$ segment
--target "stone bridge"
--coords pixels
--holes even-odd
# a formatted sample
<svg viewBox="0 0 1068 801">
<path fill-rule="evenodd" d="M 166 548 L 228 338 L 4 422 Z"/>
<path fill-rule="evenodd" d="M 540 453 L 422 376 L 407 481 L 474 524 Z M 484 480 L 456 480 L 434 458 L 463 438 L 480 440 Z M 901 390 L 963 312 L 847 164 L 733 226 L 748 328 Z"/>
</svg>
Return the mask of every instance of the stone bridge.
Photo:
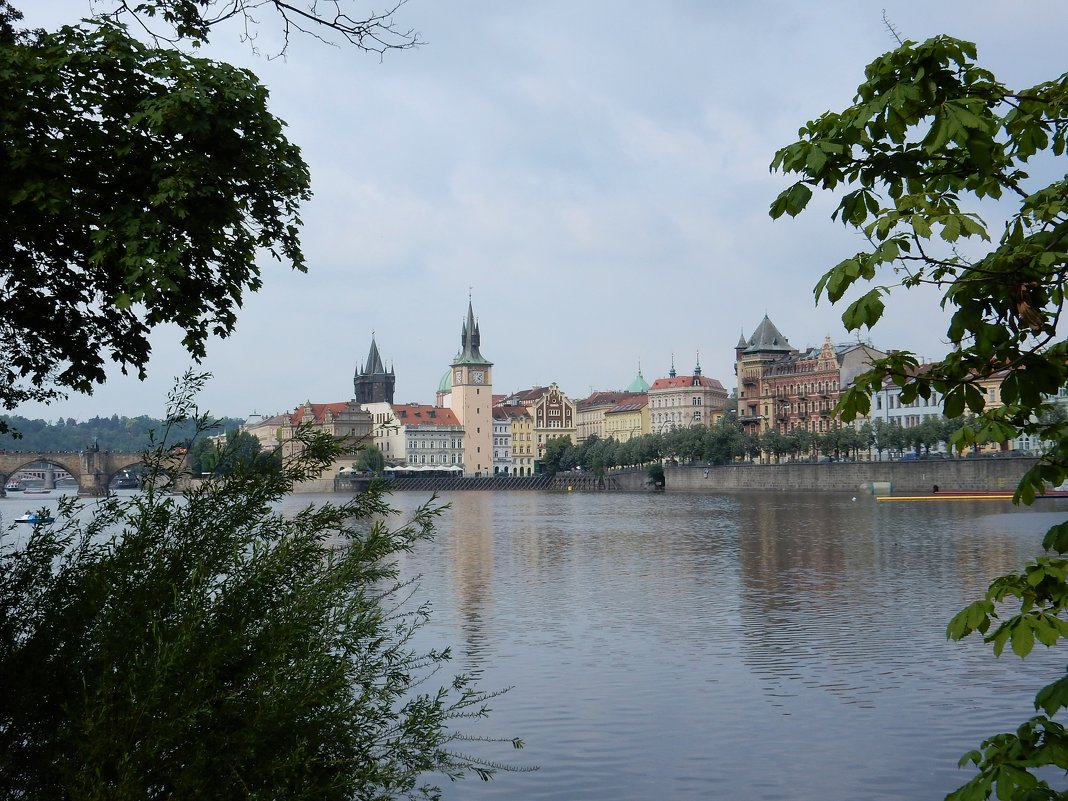
<svg viewBox="0 0 1068 801">
<path fill-rule="evenodd" d="M 128 453 L 92 450 L 84 450 L 80 452 L 39 453 L 0 451 L 0 491 L 14 472 L 35 462 L 45 462 L 64 468 L 78 483 L 80 496 L 107 496 L 109 483 L 122 470 L 141 465 L 144 456 L 140 453 Z"/>
</svg>

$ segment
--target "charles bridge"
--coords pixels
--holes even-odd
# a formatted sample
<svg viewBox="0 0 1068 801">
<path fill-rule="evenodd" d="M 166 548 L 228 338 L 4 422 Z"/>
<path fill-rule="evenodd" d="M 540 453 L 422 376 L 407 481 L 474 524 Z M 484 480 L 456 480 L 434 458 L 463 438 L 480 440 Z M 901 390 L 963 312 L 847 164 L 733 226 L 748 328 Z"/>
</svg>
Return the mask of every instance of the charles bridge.
<svg viewBox="0 0 1068 801">
<path fill-rule="evenodd" d="M 34 453 L 9 451 L 0 453 L 0 490 L 11 476 L 20 469 L 36 462 L 44 462 L 66 470 L 78 484 L 80 496 L 106 496 L 112 479 L 121 471 L 141 465 L 144 457 L 142 453 L 131 453 L 104 451 L 90 448 L 79 452 Z"/>
</svg>

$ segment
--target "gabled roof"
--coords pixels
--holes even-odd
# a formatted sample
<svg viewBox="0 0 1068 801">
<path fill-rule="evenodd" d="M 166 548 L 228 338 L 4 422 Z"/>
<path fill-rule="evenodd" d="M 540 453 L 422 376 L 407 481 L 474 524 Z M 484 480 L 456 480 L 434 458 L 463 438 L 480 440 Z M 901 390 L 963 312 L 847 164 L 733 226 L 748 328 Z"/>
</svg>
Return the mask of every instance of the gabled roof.
<svg viewBox="0 0 1068 801">
<path fill-rule="evenodd" d="M 606 412 L 606 415 L 628 413 L 639 411 L 648 404 L 648 395 L 642 395 L 637 397 L 625 400 Z"/>
<path fill-rule="evenodd" d="M 759 353 L 790 352 L 794 350 L 787 340 L 778 330 L 766 314 L 754 333 L 745 344 L 745 353 Z"/>
<path fill-rule="evenodd" d="M 314 404 L 309 402 L 297 407 L 292 414 L 288 415 L 290 425 L 297 426 L 303 423 L 309 411 L 314 422 L 320 425 L 328 421 L 340 413 L 351 410 L 358 411 L 359 405 L 351 402 L 343 402 L 320 404 Z"/>
<path fill-rule="evenodd" d="M 391 406 L 394 416 L 400 424 L 408 428 L 424 426 L 431 427 L 451 426 L 458 427 L 460 423 L 451 409 L 412 403 Z"/>
<path fill-rule="evenodd" d="M 530 419 L 529 409 L 524 406 L 513 406 L 498 406 L 493 408 L 492 413 L 493 418 L 497 420 L 511 420 L 525 418 Z"/>
<path fill-rule="evenodd" d="M 583 410 L 603 406 L 612 406 L 631 396 L 634 393 L 623 391 L 596 391 L 586 398 L 576 401 L 576 409 Z"/>
<path fill-rule="evenodd" d="M 535 401 L 541 397 L 548 391 L 548 387 L 536 386 L 530 389 L 517 392 L 507 396 L 504 400 L 508 405 L 526 404 Z"/>
</svg>

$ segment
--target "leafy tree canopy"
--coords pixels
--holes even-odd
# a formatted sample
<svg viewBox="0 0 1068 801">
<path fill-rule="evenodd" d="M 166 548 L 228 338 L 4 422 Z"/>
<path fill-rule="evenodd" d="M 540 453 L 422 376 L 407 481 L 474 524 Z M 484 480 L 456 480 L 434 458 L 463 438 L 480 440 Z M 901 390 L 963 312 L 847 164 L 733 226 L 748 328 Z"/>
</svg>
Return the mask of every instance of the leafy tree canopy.
<svg viewBox="0 0 1068 801">
<path fill-rule="evenodd" d="M 941 289 L 943 307 L 953 311 L 946 336 L 955 348 L 929 370 L 918 374 L 915 354 L 901 350 L 881 359 L 846 392 L 841 405 L 848 419 L 870 409 L 870 394 L 887 375 L 902 387 L 902 403 L 940 393 L 947 417 L 983 413 L 987 404 L 978 379 L 1000 373 L 1003 407 L 988 412 L 958 433 L 958 447 L 986 441 L 1004 441 L 1023 431 L 1062 444 L 1068 429 L 1039 422 L 1040 413 L 1068 379 L 1068 345 L 1057 331 L 1064 300 L 1063 287 L 1068 256 L 1068 183 L 1063 176 L 1047 184 L 1031 178 L 1028 164 L 1038 156 L 1063 158 L 1068 117 L 1068 76 L 1027 88 L 1012 90 L 975 63 L 975 45 L 943 36 L 918 44 L 910 42 L 872 62 L 852 106 L 839 113 L 828 112 L 800 129 L 800 140 L 778 151 L 771 167 L 800 177 L 772 203 L 771 216 L 796 215 L 806 207 L 814 187 L 840 192 L 833 218 L 862 233 L 869 246 L 830 269 L 816 285 L 815 295 L 837 303 L 860 281 L 875 283 L 847 306 L 841 318 L 849 331 L 872 327 L 881 317 L 891 290 L 929 284 Z M 1046 462 L 1031 473 L 1022 491 L 1028 497 L 1042 480 L 1063 481 L 1068 451 L 1059 444 Z M 995 232 L 979 211 L 1009 219 Z M 979 243 L 981 254 L 970 258 L 964 253 Z"/>
<path fill-rule="evenodd" d="M 0 408 L 12 409 L 25 400 L 51 401 L 70 391 L 88 393 L 103 380 L 109 362 L 144 379 L 150 354 L 149 334 L 158 324 L 172 323 L 181 330 L 183 346 L 194 359 L 203 358 L 208 338 L 232 334 L 244 296 L 262 285 L 259 261 L 266 255 L 303 272 L 306 266 L 298 236 L 300 204 L 310 197 L 309 173 L 297 147 L 285 138 L 284 123 L 269 112 L 267 91 L 250 71 L 182 52 L 177 45 L 202 45 L 216 25 L 235 19 L 247 36 L 260 18 L 269 23 L 272 11 L 287 43 L 291 33 L 300 31 L 378 52 L 416 45 L 417 35 L 395 28 L 391 13 L 361 17 L 346 0 L 299 4 L 270 0 L 115 0 L 94 5 L 95 16 L 55 31 L 20 29 L 21 14 L 9 0 L 0 0 L 0 220 Z"/>
<path fill-rule="evenodd" d="M 869 246 L 833 267 L 819 280 L 814 293 L 837 303 L 859 282 L 875 283 L 847 306 L 842 319 L 850 331 L 873 326 L 884 313 L 884 299 L 895 289 L 930 284 L 942 291 L 943 306 L 952 312 L 947 335 L 954 349 L 922 373 L 912 352 L 895 353 L 878 361 L 842 398 L 845 416 L 868 412 L 870 394 L 887 376 L 902 388 L 902 403 L 939 393 L 949 419 L 968 412 L 976 417 L 953 435 L 957 447 L 987 441 L 1000 442 L 1027 432 L 1050 444 L 1047 454 L 1021 481 L 1016 498 L 1030 503 L 1043 484 L 1063 482 L 1068 466 L 1068 431 L 1062 415 L 1048 414 L 1049 402 L 1068 382 L 1068 345 L 1059 332 L 1068 257 L 1068 180 L 1062 175 L 1051 181 L 1031 178 L 1032 164 L 1042 158 L 1063 172 L 1068 114 L 1068 74 L 1023 90 L 1008 88 L 978 64 L 975 45 L 941 35 L 922 43 L 907 42 L 871 63 L 852 106 L 839 113 L 829 112 L 801 128 L 799 140 L 776 153 L 772 167 L 800 177 L 771 204 L 772 217 L 802 212 L 816 187 L 840 193 L 833 217 L 864 234 Z M 1056 554 L 1038 557 L 1019 572 L 995 579 L 985 596 L 954 616 L 946 633 L 955 640 L 979 632 L 999 655 L 1007 647 L 1022 658 L 1038 643 L 1051 647 L 1068 635 L 1068 523 L 1049 530 L 1043 546 Z M 1068 708 L 1068 681 L 1063 677 L 1037 692 L 1034 716 L 1011 732 L 992 736 L 960 761 L 977 766 L 974 777 L 949 797 L 953 801 L 1056 799 L 1068 795 L 1049 783 L 1068 767 L 1068 730 L 1053 718 Z M 1000 376 L 1002 406 L 988 407 L 979 379 Z M 980 213 L 1008 218 L 998 231 Z M 979 256 L 964 255 L 978 246 Z"/>
</svg>

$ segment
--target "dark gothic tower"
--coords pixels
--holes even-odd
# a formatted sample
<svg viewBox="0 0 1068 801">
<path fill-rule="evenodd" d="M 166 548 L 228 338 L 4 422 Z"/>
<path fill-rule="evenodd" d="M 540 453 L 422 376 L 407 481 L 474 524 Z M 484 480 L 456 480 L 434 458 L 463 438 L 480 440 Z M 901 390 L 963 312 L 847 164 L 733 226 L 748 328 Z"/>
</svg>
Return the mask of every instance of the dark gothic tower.
<svg viewBox="0 0 1068 801">
<path fill-rule="evenodd" d="M 354 376 L 354 395 L 356 402 L 361 404 L 383 402 L 393 404 L 394 400 L 395 375 L 392 366 L 387 373 L 383 363 L 373 333 L 368 358 L 362 368 L 358 368 Z"/>
</svg>

